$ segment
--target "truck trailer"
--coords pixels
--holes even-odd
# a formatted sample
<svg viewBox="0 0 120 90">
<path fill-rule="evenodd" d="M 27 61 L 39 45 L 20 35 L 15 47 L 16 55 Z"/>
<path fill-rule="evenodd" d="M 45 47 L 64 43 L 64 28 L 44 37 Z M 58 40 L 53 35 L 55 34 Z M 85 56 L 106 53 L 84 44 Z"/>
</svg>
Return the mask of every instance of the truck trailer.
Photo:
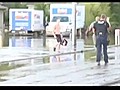
<svg viewBox="0 0 120 90">
<path fill-rule="evenodd" d="M 27 32 L 31 31 L 32 32 L 39 32 L 43 30 L 44 30 L 44 14 L 43 10 L 39 10 L 27 9 L 10 9 L 9 12 L 9 31 L 21 31 L 22 30 Z"/>
</svg>

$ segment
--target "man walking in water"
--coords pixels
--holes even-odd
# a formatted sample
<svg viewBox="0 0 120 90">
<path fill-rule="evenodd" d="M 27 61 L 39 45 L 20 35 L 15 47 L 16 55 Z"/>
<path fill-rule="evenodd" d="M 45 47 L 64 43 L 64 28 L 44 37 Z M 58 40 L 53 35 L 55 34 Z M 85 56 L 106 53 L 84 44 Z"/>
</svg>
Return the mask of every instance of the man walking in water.
<svg viewBox="0 0 120 90">
<path fill-rule="evenodd" d="M 97 54 L 97 60 L 95 60 L 99 63 L 97 64 L 100 65 L 101 56 L 102 44 L 103 46 L 104 61 L 106 66 L 108 62 L 107 46 L 108 33 L 108 29 L 112 28 L 111 27 L 110 22 L 109 24 L 109 20 L 107 23 L 106 19 L 106 15 L 102 14 L 100 18 L 100 20 L 95 23 L 94 22 L 93 29 L 94 27 L 93 31 L 96 35 L 96 40 Z"/>
<path fill-rule="evenodd" d="M 60 49 L 60 45 L 62 45 L 62 40 L 60 31 L 61 29 L 60 23 L 60 19 L 58 19 L 54 27 L 53 32 L 54 38 L 58 39 L 57 40 L 57 43 L 55 47 L 54 46 L 54 50 L 55 52 L 57 48 L 58 52 Z"/>
<path fill-rule="evenodd" d="M 99 21 L 99 16 L 96 16 L 95 21 L 92 22 L 89 27 L 88 31 L 92 31 L 93 33 L 92 38 L 93 38 L 93 43 L 96 48 L 96 37 L 94 32 L 93 31 L 93 27 L 94 23 L 97 23 L 95 22 Z"/>
</svg>

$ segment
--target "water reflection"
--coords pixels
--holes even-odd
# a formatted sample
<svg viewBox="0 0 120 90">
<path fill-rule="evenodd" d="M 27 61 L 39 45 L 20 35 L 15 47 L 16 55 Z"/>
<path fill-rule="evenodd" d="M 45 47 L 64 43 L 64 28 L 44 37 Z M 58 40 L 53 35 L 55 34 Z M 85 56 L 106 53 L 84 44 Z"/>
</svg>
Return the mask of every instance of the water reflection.
<svg viewBox="0 0 120 90">
<path fill-rule="evenodd" d="M 44 48 L 43 45 L 43 38 L 34 38 L 31 36 L 11 36 L 13 37 L 9 37 L 9 47 L 28 47 L 32 48 L 30 47 L 39 48 Z M 38 59 L 43 61 L 43 63 L 47 63 L 56 62 L 56 60 L 60 62 L 67 61 L 77 60 L 81 62 L 84 62 L 84 59 L 86 59 L 86 57 L 84 57 L 84 53 L 73 53 L 75 54 L 62 55 L 54 57 L 47 57 L 47 56 L 41 59 Z M 52 49 L 54 43 L 53 42 L 57 41 L 53 38 L 49 38 L 49 36 L 46 41 L 48 42 L 46 42 L 47 46 L 46 44 L 48 51 L 49 49 L 49 52 L 53 51 L 53 47 Z M 67 38 L 68 42 L 68 46 L 66 47 L 62 47 L 61 52 L 62 53 L 68 52 L 69 51 L 73 51 L 71 47 L 71 40 L 68 39 L 70 38 Z M 84 47 L 84 43 L 85 43 L 83 39 L 77 39 L 77 50 L 82 50 Z M 32 64 L 34 61 L 34 60 L 31 60 Z M 88 38 L 91 39 L 92 41 L 92 38 Z M 34 55 L 34 54 L 35 53 L 31 54 Z M 37 60 L 35 58 L 36 62 Z M 87 55 L 89 56 L 88 53 Z"/>
<path fill-rule="evenodd" d="M 71 55 L 67 56 L 69 55 L 59 55 L 57 56 L 51 56 L 50 59 L 50 63 L 61 62 L 71 61 L 75 59 L 71 57 L 73 56 Z"/>
<path fill-rule="evenodd" d="M 2 47 L 43 47 L 43 38 L 35 38 L 31 36 L 15 36 L 9 37 L 8 33 L 7 35 L 6 33 L 4 38 L 1 38 L 0 42 L 2 42 Z M 87 45 L 93 45 L 92 36 L 87 36 L 87 37 L 82 40 L 84 40 L 84 44 Z M 115 41 L 115 38 L 113 34 L 110 34 L 109 37 L 110 41 L 110 45 L 114 45 Z M 46 41 L 47 47 L 48 45 L 51 46 L 49 45 L 52 41 L 56 41 L 52 38 L 48 38 L 48 36 Z M 78 38 L 77 40 L 79 40 Z M 51 42 L 49 42 L 50 40 Z"/>
<path fill-rule="evenodd" d="M 84 59 L 84 53 L 70 53 L 72 54 L 67 54 L 63 55 L 65 54 L 55 56 L 51 56 L 49 59 L 50 63 L 63 62 L 70 62 L 68 61 L 72 62 L 70 61 L 75 62 L 76 62 L 80 64 L 84 63 L 85 61 L 84 62 L 85 57 Z"/>
<path fill-rule="evenodd" d="M 45 47 L 43 47 L 43 43 L 43 38 L 34 38 L 31 36 L 17 36 L 7 37 L 7 35 L 5 39 L 4 37 L 4 43 L 7 43 L 3 45 L 5 46 L 8 45 L 8 47 L 28 47 L 32 48 L 30 47 L 39 48 L 46 48 Z M 91 52 L 87 52 L 76 54 L 77 53 L 72 54 L 68 54 L 68 56 L 66 55 L 56 56 L 58 57 L 47 57 L 47 56 L 43 58 L 42 57 L 43 63 L 47 63 L 51 62 L 51 59 L 53 58 L 53 59 L 57 58 L 58 60 L 56 61 L 60 61 L 62 60 L 66 61 L 69 60 L 67 61 L 74 60 L 78 60 L 78 59 L 82 61 L 82 62 L 85 61 L 94 61 L 96 57 L 95 58 L 96 52 L 94 51 L 89 51 Z M 84 39 L 77 39 L 77 50 L 79 50 L 83 49 L 85 43 L 85 45 L 93 45 L 92 36 L 88 36 L 88 37 L 83 40 Z M 53 45 L 56 40 L 52 37 L 52 38 L 47 37 L 46 40 L 47 38 L 46 43 L 47 45 L 45 46 L 47 46 L 46 49 L 50 52 L 49 53 L 53 52 Z M 67 39 L 68 41 L 69 39 L 68 44 L 67 48 L 69 49 L 66 49 L 64 47 L 62 53 L 70 51 L 72 51 L 71 49 L 71 45 L 70 41 L 71 41 L 68 37 Z M 113 45 L 114 43 L 114 35 L 111 35 L 109 36 L 110 40 L 110 45 Z M 34 55 L 34 53 L 30 54 L 33 55 Z M 55 62 L 55 60 L 52 61 L 53 62 Z M 44 51 L 43 52 L 44 54 Z M 38 54 L 39 56 L 39 53 Z"/>
<path fill-rule="evenodd" d="M 18 37 L 12 36 L 14 37 L 9 38 L 9 47 L 31 47 L 32 43 L 31 45 L 32 39 L 32 37 Z"/>
</svg>

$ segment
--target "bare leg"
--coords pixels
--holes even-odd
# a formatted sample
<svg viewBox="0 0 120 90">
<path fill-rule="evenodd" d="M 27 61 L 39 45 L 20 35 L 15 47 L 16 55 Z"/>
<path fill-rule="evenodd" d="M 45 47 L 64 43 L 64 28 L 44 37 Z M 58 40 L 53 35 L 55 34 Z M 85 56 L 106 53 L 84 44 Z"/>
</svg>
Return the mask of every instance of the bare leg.
<svg viewBox="0 0 120 90">
<path fill-rule="evenodd" d="M 58 53 L 60 50 L 60 43 L 58 43 L 56 48 L 57 48 Z"/>
<path fill-rule="evenodd" d="M 54 50 L 55 52 L 59 44 L 57 41 L 57 44 L 54 46 Z"/>
<path fill-rule="evenodd" d="M 94 48 L 96 44 L 96 38 L 95 34 L 92 35 L 93 40 Z"/>
</svg>

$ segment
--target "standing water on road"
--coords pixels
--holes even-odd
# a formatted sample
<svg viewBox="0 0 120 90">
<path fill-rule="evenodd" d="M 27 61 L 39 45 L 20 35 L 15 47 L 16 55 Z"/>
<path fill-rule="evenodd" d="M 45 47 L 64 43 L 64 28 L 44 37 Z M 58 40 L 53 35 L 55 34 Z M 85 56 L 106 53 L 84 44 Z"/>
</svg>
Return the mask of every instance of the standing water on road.
<svg viewBox="0 0 120 90">
<path fill-rule="evenodd" d="M 1 53 L 0 57 L 2 56 L 6 57 L 7 56 L 2 54 L 7 53 L 10 59 L 10 56 L 14 56 L 14 58 L 17 57 L 24 57 L 22 58 L 32 56 L 38 55 L 36 56 L 47 54 L 54 54 L 53 50 L 54 44 L 55 46 L 56 40 L 52 37 L 47 37 L 46 43 L 46 47 L 43 47 L 43 38 L 35 38 L 31 36 L 14 36 L 10 37 L 6 37 L 4 41 L 3 48 L 8 48 L 3 52 L 5 53 Z M 80 49 L 84 48 L 84 45 L 93 45 L 92 38 L 92 36 L 88 36 L 88 37 L 80 39 L 77 39 L 77 46 L 78 50 L 82 50 Z M 96 51 L 94 50 L 85 52 L 81 53 L 78 53 L 78 56 L 75 57 L 81 57 L 82 54 L 84 58 L 87 61 L 94 61 L 95 59 L 95 55 Z M 68 45 L 66 49 L 66 47 L 62 47 L 62 53 L 70 51 L 72 51 L 71 49 L 72 45 L 71 47 L 71 40 L 69 38 L 65 38 L 68 40 Z M 114 45 L 114 36 L 110 36 L 110 45 Z M 50 62 L 50 57 L 48 56 L 47 55 L 43 61 L 46 63 Z M 69 56 L 69 60 L 68 58 L 69 61 L 71 57 L 74 57 L 72 56 L 70 57 L 69 55 L 62 55 L 64 56 L 61 56 L 62 59 L 66 57 L 67 56 L 67 59 Z M 82 61 L 84 61 L 83 59 Z"/>
<path fill-rule="evenodd" d="M 1 48 L 0 56 L 1 60 L 4 59 L 16 59 L 16 60 L 20 58 L 26 58 L 25 60 L 10 62 L 12 63 L 8 62 L 1 63 L 0 76 L 0 82 L 1 82 L 18 78 L 21 78 L 27 76 L 32 75 L 38 72 L 46 70 L 55 69 L 59 68 L 61 66 L 62 69 L 63 65 L 58 65 L 58 61 L 59 61 L 65 63 L 64 67 L 68 67 L 68 65 L 71 65 L 71 62 L 68 61 L 71 61 L 75 60 L 80 64 L 84 62 L 95 62 L 95 56 L 96 52 L 95 50 L 83 52 L 84 53 L 78 53 L 62 55 L 58 55 L 58 56 L 54 58 L 58 60 L 57 62 L 56 60 L 51 61 L 51 57 L 50 56 L 40 57 L 40 56 L 48 54 L 55 54 L 52 49 L 53 44 L 56 43 L 56 40 L 50 37 L 47 37 L 46 43 L 46 47 L 43 47 L 43 39 L 41 38 L 34 38 L 30 36 L 27 37 L 23 36 L 16 37 L 18 36 L 14 37 L 9 37 L 7 41 L 8 41 L 6 45 Z M 80 50 L 83 46 L 84 48 L 84 44 L 87 45 L 92 45 L 92 37 L 88 37 L 87 39 L 77 39 L 77 48 Z M 114 53 L 116 53 L 114 48 L 113 50 L 112 47 L 110 51 L 109 49 L 108 52 L 111 58 L 114 59 L 118 59 L 120 55 L 115 56 Z M 71 46 L 70 46 L 71 41 L 69 38 L 65 38 L 68 40 L 68 48 L 64 47 L 62 47 L 62 52 L 71 51 Z M 111 45 L 114 44 L 114 40 L 112 39 L 110 43 Z M 52 67 L 50 66 L 46 66 L 50 63 L 51 63 L 54 65 Z M 44 63 L 45 67 L 42 67 L 42 66 Z M 53 62 L 57 64 L 53 64 Z M 24 83 L 27 82 L 26 80 Z M 76 60 L 75 58 L 76 56 Z M 33 58 L 34 57 L 36 58 Z"/>
</svg>

